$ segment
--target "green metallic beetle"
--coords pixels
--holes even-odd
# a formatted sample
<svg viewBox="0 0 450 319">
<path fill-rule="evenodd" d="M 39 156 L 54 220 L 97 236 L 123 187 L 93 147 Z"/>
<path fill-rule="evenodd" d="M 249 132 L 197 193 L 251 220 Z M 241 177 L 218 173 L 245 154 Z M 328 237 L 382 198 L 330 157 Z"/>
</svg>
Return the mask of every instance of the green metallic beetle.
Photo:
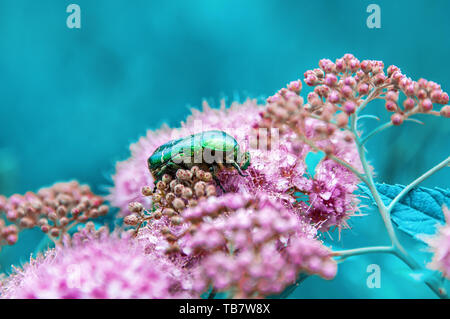
<svg viewBox="0 0 450 319">
<path fill-rule="evenodd" d="M 222 131 L 216 130 L 194 134 L 183 138 L 170 141 L 158 147 L 148 159 L 148 167 L 155 180 L 155 188 L 157 183 L 165 173 L 174 175 L 179 168 L 188 169 L 194 166 L 198 166 L 204 170 L 209 169 L 212 173 L 217 183 L 216 174 L 217 170 L 229 167 L 234 167 L 241 176 L 247 176 L 242 171 L 247 169 L 250 164 L 250 156 L 249 152 L 241 153 L 239 144 L 233 137 Z"/>
</svg>

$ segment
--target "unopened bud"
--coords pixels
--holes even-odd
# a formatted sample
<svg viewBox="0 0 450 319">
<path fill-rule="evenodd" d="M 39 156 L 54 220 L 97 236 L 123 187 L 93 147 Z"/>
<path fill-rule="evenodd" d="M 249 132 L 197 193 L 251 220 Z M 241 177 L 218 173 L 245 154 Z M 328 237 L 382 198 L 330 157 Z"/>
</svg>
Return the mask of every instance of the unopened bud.
<svg viewBox="0 0 450 319">
<path fill-rule="evenodd" d="M 130 204 L 129 202 L 128 208 L 130 212 L 139 213 L 143 211 L 144 209 L 143 205 L 141 203 L 137 202 L 131 202 Z"/>
<path fill-rule="evenodd" d="M 441 108 L 440 113 L 441 116 L 448 118 L 450 117 L 450 105 L 445 105 L 445 106 Z"/>
<path fill-rule="evenodd" d="M 135 226 L 140 222 L 140 217 L 135 214 L 130 214 L 132 215 L 129 215 L 124 218 L 124 222 L 126 225 Z"/>
<path fill-rule="evenodd" d="M 336 118 L 336 123 L 338 127 L 342 128 L 347 126 L 348 122 L 348 115 L 344 113 L 339 113 Z"/>
<path fill-rule="evenodd" d="M 22 228 L 31 228 L 35 226 L 35 222 L 30 218 L 28 217 L 21 218 L 19 223 Z"/>
<path fill-rule="evenodd" d="M 57 228 L 55 227 L 50 230 L 50 235 L 53 237 L 58 237 L 60 233 L 60 230 Z"/>
<path fill-rule="evenodd" d="M 169 184 L 172 179 L 172 178 L 169 174 L 165 174 L 162 176 L 162 180 L 165 184 Z"/>
<path fill-rule="evenodd" d="M 174 208 L 178 211 L 179 211 L 185 208 L 185 204 L 183 200 L 179 198 L 177 198 L 173 200 L 172 204 Z"/>
<path fill-rule="evenodd" d="M 149 186 L 146 186 L 142 187 L 141 191 L 144 196 L 151 196 L 153 193 L 152 188 Z"/>
<path fill-rule="evenodd" d="M 403 116 L 400 114 L 396 113 L 391 116 L 391 120 L 392 124 L 397 126 L 402 124 L 403 122 Z"/>
</svg>

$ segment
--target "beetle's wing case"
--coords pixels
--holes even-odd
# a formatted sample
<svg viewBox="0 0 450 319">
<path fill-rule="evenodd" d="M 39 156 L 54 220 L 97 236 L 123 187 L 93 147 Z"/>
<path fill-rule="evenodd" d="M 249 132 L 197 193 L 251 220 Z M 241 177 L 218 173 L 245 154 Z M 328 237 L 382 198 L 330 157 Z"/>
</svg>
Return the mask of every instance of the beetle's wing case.
<svg viewBox="0 0 450 319">
<path fill-rule="evenodd" d="M 202 133 L 202 148 L 208 148 L 213 150 L 226 152 L 230 151 L 234 151 L 234 150 L 238 144 L 236 140 L 232 136 L 222 131 L 215 130 L 211 131 L 207 131 Z"/>
<path fill-rule="evenodd" d="M 171 159 L 171 158 L 185 138 L 179 138 L 181 139 L 172 140 L 158 147 L 149 158 L 148 160 L 149 162 L 149 166 L 153 169 L 155 169 L 161 166 L 166 162 Z"/>
</svg>

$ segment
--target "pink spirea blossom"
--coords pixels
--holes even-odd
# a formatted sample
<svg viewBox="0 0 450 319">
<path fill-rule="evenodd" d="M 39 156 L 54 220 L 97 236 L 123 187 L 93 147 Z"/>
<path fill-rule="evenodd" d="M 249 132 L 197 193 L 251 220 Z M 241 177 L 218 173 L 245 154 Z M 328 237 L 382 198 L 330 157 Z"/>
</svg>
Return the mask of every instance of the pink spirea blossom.
<svg viewBox="0 0 450 319">
<path fill-rule="evenodd" d="M 357 198 L 353 193 L 359 180 L 343 167 L 328 159 L 324 159 L 317 165 L 315 178 L 306 175 L 310 173 L 305 163 L 305 157 L 310 151 L 309 146 L 300 144 L 294 133 L 286 132 L 279 134 L 279 138 L 270 149 L 252 146 L 254 128 L 266 106 L 259 105 L 253 100 L 248 100 L 242 104 L 234 103 L 227 109 L 223 103 L 220 109 L 214 109 L 205 104 L 202 111 L 194 110 L 192 115 L 177 129 L 164 128 L 154 131 L 150 131 L 136 143 L 130 146 L 131 157 L 125 161 L 117 163 L 116 172 L 113 178 L 114 184 L 108 197 L 112 205 L 120 208 L 123 215 L 129 214 L 128 204 L 135 201 L 140 202 L 147 208 L 151 207 L 150 199 L 141 195 L 141 188 L 148 185 L 153 185 L 153 179 L 147 168 L 147 159 L 159 146 L 173 139 L 208 130 L 222 130 L 234 136 L 243 149 L 251 153 L 251 164 L 247 170 L 248 177 L 242 177 L 233 170 L 224 170 L 217 175 L 226 191 L 252 194 L 263 192 L 273 199 L 280 202 L 290 210 L 310 218 L 312 222 L 325 231 L 332 226 L 345 226 L 345 222 L 357 209 Z M 354 143 L 345 142 L 345 133 L 337 132 L 331 141 L 336 150 L 337 155 L 358 167 L 359 159 Z M 299 204 L 292 193 L 293 187 L 312 196 L 308 205 Z M 317 120 L 312 119 L 307 121 L 307 129 L 312 135 L 318 126 L 323 125 Z"/>
<path fill-rule="evenodd" d="M 446 220 L 446 224 L 439 227 L 436 235 L 428 240 L 428 243 L 431 249 L 434 254 L 431 262 L 428 266 L 432 269 L 440 271 L 448 279 L 450 279 L 450 210 L 446 207 L 444 207 L 443 210 Z"/>
<path fill-rule="evenodd" d="M 108 299 L 129 298 L 192 298 L 189 277 L 183 270 L 161 256 L 144 253 L 143 247 L 130 239 L 126 234 L 120 237 L 113 235 L 105 234 L 99 238 L 86 238 L 86 236 L 75 236 L 71 245 L 50 250 L 43 256 L 33 259 L 22 268 L 15 268 L 15 272 L 8 278 L 0 289 L 2 298 L 48 298 L 52 299 L 69 298 L 96 298 Z"/>
<path fill-rule="evenodd" d="M 287 286 L 294 283 L 300 273 L 317 274 L 327 279 L 334 278 L 337 268 L 336 263 L 332 258 L 331 251 L 315 238 L 316 232 L 315 228 L 299 219 L 296 215 L 286 209 L 279 203 L 271 201 L 263 194 L 252 197 L 235 193 L 230 193 L 218 198 L 210 197 L 204 204 L 184 211 L 182 216 L 196 227 L 192 234 L 184 237 L 181 246 L 186 253 L 202 255 L 203 259 L 193 267 L 194 279 L 194 289 L 201 293 L 211 286 L 218 291 L 231 291 L 235 297 L 249 298 L 266 296 L 282 292 Z"/>
</svg>

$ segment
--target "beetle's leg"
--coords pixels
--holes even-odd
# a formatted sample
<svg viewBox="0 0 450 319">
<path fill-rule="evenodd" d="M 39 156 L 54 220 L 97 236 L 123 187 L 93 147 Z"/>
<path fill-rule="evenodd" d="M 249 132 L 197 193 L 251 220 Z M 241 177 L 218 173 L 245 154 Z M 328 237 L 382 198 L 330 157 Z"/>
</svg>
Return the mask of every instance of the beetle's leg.
<svg viewBox="0 0 450 319">
<path fill-rule="evenodd" d="M 235 162 L 234 161 L 231 165 L 238 171 L 239 175 L 244 176 L 242 177 L 247 177 L 248 175 L 243 173 L 239 165 Z"/>
<path fill-rule="evenodd" d="M 214 180 L 216 183 L 221 189 L 223 193 L 227 193 L 221 184 L 219 179 L 217 178 L 216 173 L 216 168 L 215 166 L 211 166 L 210 169 L 210 171 Z"/>
</svg>

